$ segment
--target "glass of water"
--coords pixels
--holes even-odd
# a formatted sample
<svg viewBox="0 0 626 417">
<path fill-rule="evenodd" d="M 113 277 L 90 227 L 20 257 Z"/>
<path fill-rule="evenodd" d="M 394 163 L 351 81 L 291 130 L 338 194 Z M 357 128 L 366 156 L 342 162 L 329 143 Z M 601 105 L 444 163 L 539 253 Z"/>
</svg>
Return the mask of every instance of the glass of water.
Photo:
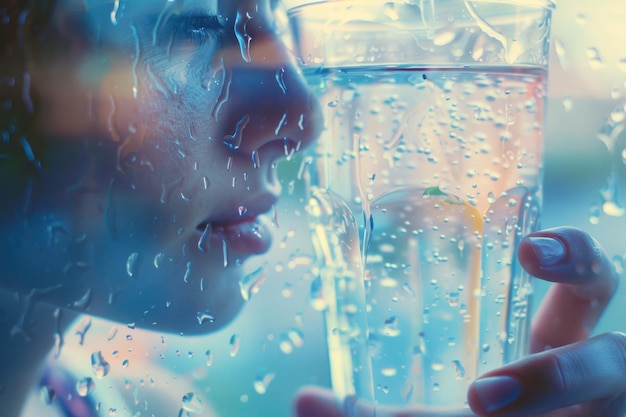
<svg viewBox="0 0 626 417">
<path fill-rule="evenodd" d="M 308 212 L 317 259 L 314 289 L 319 309 L 324 310 L 333 388 L 340 397 L 355 396 L 383 405 L 418 405 L 467 408 L 466 391 L 473 378 L 526 354 L 532 285 L 516 259 L 516 248 L 522 236 L 537 229 L 541 204 L 542 136 L 552 4 L 549 0 L 331 0 L 304 3 L 287 11 L 295 50 L 302 72 L 325 110 L 325 129 L 317 147 L 313 148 L 304 165 L 309 187 Z"/>
</svg>

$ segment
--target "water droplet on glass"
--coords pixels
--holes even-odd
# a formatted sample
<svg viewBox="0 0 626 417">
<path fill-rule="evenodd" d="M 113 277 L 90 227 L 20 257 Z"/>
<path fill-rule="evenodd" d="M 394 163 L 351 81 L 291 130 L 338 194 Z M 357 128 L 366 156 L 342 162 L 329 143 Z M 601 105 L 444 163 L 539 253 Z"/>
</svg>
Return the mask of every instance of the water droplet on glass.
<svg viewBox="0 0 626 417">
<path fill-rule="evenodd" d="M 247 30 L 247 26 L 253 17 L 249 12 L 245 12 L 245 13 L 240 10 L 238 10 L 236 15 L 234 27 L 236 37 L 239 44 L 240 51 L 242 58 L 245 62 L 250 62 L 250 47 L 252 39 Z"/>
<path fill-rule="evenodd" d="M 207 350 L 205 353 L 205 364 L 207 367 L 212 366 L 213 362 L 213 354 L 211 350 Z"/>
<path fill-rule="evenodd" d="M 274 378 L 275 374 L 267 372 L 261 372 L 255 377 L 254 384 L 254 388 L 257 393 L 261 395 L 265 394 L 269 385 Z"/>
<path fill-rule="evenodd" d="M 137 269 L 138 265 L 137 262 L 139 255 L 137 252 L 133 252 L 135 253 L 130 254 L 127 260 L 126 265 L 126 271 L 130 278 L 134 277 L 137 273 Z"/>
<path fill-rule="evenodd" d="M 101 351 L 98 351 L 91 354 L 91 366 L 94 373 L 97 379 L 102 379 L 107 376 L 110 370 L 110 366 L 108 362 L 104 358 Z"/>
<path fill-rule="evenodd" d="M 488 352 L 490 349 L 490 345 L 487 343 L 486 343 L 482 345 L 482 348 L 483 352 Z"/>
<path fill-rule="evenodd" d="M 394 337 L 398 336 L 400 333 L 400 329 L 398 328 L 399 324 L 399 320 L 398 318 L 394 316 L 389 316 L 391 317 L 386 318 L 384 322 L 384 326 L 382 330 L 381 329 L 381 333 L 387 336 Z"/>
<path fill-rule="evenodd" d="M 243 276 L 240 280 L 239 283 L 241 294 L 244 300 L 248 301 L 251 298 L 252 294 L 258 292 L 260 285 L 264 282 L 267 275 L 266 268 L 268 264 L 264 264 L 252 272 Z"/>
<path fill-rule="evenodd" d="M 82 378 L 76 382 L 76 392 L 77 392 L 79 396 L 84 397 L 88 395 L 90 393 L 95 389 L 95 383 L 92 378 L 88 377 L 83 377 L 85 378 Z"/>
<path fill-rule="evenodd" d="M 230 351 L 229 353 L 231 357 L 235 357 L 237 354 L 239 350 L 240 342 L 240 336 L 237 334 L 233 334 L 230 339 L 229 341 Z"/>
<path fill-rule="evenodd" d="M 118 14 L 120 14 L 120 0 L 114 0 L 113 3 L 113 7 L 111 12 L 110 13 L 110 18 L 111 22 L 114 26 L 118 24 L 119 17 Z"/>
<path fill-rule="evenodd" d="M 327 103 L 328 107 L 333 108 L 337 107 L 339 103 L 339 99 L 337 98 L 334 99 Z"/>
<path fill-rule="evenodd" d="M 250 116 L 246 114 L 236 123 L 235 130 L 232 135 L 228 135 L 224 137 L 223 142 L 226 145 L 231 149 L 235 150 L 240 148 L 242 142 L 243 136 L 243 131 L 246 127 L 250 120 Z"/>
<path fill-rule="evenodd" d="M 443 46 L 448 44 L 454 40 L 456 36 L 454 31 L 449 30 L 445 30 L 435 33 L 435 34 L 433 38 L 433 44 L 436 46 Z"/>
<path fill-rule="evenodd" d="M 287 335 L 287 336 L 294 346 L 298 348 L 302 347 L 304 343 L 304 338 L 302 333 L 300 330 L 292 328 L 292 329 L 288 330 Z"/>
<path fill-rule="evenodd" d="M 569 112 L 572 110 L 573 106 L 573 101 L 570 95 L 566 95 L 563 99 L 562 103 L 565 111 L 568 112 Z"/>
<path fill-rule="evenodd" d="M 198 323 L 202 325 L 203 324 L 207 322 L 211 323 L 214 322 L 215 318 L 210 312 L 209 310 L 205 310 L 207 311 L 202 311 L 197 313 L 197 317 Z"/>
<path fill-rule="evenodd" d="M 281 67 L 281 68 L 276 71 L 276 80 L 283 94 L 287 94 L 287 88 L 284 79 L 285 69 Z"/>
<path fill-rule="evenodd" d="M 604 63 L 601 57 L 599 50 L 595 47 L 591 47 L 586 49 L 586 54 L 590 67 L 595 70 L 603 68 L 604 67 Z"/>
<path fill-rule="evenodd" d="M 46 386 L 42 386 L 39 392 L 39 396 L 42 402 L 47 405 L 50 405 L 55 398 L 56 396 L 54 389 L 51 387 Z"/>
<path fill-rule="evenodd" d="M 197 392 L 189 392 L 183 396 L 182 401 L 182 407 L 184 411 L 198 414 L 203 413 L 204 409 L 200 396 Z"/>
<path fill-rule="evenodd" d="M 383 11 L 386 16 L 391 20 L 396 22 L 399 18 L 398 9 L 397 11 L 395 2 L 388 2 L 386 3 L 385 3 L 383 7 L 384 7 Z"/>
<path fill-rule="evenodd" d="M 188 283 L 191 276 L 192 270 L 192 264 L 189 260 L 186 265 L 186 269 L 183 277 L 183 281 L 186 283 Z"/>
<path fill-rule="evenodd" d="M 567 69 L 566 55 L 566 51 L 565 47 L 563 43 L 560 39 L 555 39 L 554 44 L 555 51 L 559 60 L 560 64 L 563 69 Z"/>
</svg>

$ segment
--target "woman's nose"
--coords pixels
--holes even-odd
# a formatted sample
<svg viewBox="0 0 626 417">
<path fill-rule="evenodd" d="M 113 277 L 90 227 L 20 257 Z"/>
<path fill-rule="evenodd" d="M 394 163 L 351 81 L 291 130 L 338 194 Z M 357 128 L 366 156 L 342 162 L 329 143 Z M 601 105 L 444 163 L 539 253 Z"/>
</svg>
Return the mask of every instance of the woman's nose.
<svg viewBox="0 0 626 417">
<path fill-rule="evenodd" d="M 252 153 L 262 148 L 275 159 L 291 151 L 306 148 L 319 134 L 322 127 L 321 109 L 296 68 L 293 58 L 281 40 L 273 31 L 269 16 L 261 14 L 257 15 L 239 12 L 234 23 L 235 41 L 220 54 L 223 77 L 222 93 L 214 113 L 221 130 L 224 145 L 237 152 Z"/>
</svg>

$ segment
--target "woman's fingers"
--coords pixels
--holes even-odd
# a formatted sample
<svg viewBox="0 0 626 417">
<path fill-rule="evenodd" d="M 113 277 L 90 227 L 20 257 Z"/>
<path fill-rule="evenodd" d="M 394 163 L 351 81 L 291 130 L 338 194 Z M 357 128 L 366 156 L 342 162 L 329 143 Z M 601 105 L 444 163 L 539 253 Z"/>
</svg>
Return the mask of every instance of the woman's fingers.
<svg viewBox="0 0 626 417">
<path fill-rule="evenodd" d="M 624 395 L 626 391 L 626 335 L 621 333 L 608 333 L 579 343 L 554 349 L 533 355 L 489 373 L 474 382 L 470 388 L 468 397 L 471 408 L 480 416 L 514 417 L 531 416 L 577 404 L 586 404 L 567 414 L 568 417 L 587 416 L 597 416 L 610 417 L 623 415 L 625 406 Z"/>
<path fill-rule="evenodd" d="M 610 260 L 598 242 L 585 232 L 572 227 L 560 227 L 530 234 L 521 241 L 518 252 L 518 257 L 523 267 L 532 275 L 538 278 L 557 283 L 550 289 L 538 311 L 533 322 L 530 352 L 540 352 L 546 349 L 565 345 L 586 339 L 609 302 L 617 287 L 618 279 Z"/>
</svg>

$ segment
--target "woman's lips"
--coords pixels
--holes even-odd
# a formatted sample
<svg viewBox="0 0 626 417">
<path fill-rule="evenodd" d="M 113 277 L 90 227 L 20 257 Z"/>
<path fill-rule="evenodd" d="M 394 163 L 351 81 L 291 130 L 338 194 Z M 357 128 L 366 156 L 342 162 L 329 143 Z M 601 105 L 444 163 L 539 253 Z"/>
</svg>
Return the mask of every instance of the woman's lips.
<svg viewBox="0 0 626 417">
<path fill-rule="evenodd" d="M 225 251 L 229 258 L 231 252 L 236 257 L 256 255 L 264 253 L 268 251 L 272 243 L 271 223 L 268 216 L 263 215 L 253 217 L 249 217 L 228 223 L 213 224 L 209 223 L 202 224 L 198 226 L 199 233 L 198 248 L 201 251 L 216 250 Z"/>
</svg>

